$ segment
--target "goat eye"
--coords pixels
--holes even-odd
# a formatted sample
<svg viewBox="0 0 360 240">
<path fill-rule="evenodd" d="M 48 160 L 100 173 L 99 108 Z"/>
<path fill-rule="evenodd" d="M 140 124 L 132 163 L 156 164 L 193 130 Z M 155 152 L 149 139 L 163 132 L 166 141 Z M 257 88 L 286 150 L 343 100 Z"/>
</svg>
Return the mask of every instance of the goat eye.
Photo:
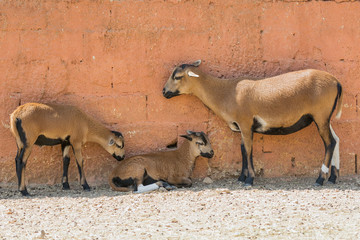
<svg viewBox="0 0 360 240">
<path fill-rule="evenodd" d="M 198 145 L 206 145 L 202 142 L 197 142 Z"/>
<path fill-rule="evenodd" d="M 180 80 L 183 76 L 175 76 L 174 79 L 176 80 Z"/>
</svg>

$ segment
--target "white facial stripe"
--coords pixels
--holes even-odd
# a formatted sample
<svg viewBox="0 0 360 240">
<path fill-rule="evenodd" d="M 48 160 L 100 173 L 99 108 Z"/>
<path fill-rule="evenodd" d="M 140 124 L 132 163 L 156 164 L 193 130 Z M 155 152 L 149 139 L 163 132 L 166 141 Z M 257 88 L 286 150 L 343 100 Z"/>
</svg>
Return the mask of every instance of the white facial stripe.
<svg viewBox="0 0 360 240">
<path fill-rule="evenodd" d="M 329 168 L 328 168 L 323 164 L 321 169 L 323 173 L 327 174 L 329 172 Z"/>
<path fill-rule="evenodd" d="M 339 147 L 339 138 L 335 133 L 331 125 L 330 124 L 330 129 L 333 136 L 336 142 L 336 143 L 333 154 L 331 161 L 331 165 L 336 167 L 339 171 L 340 160 Z"/>
<path fill-rule="evenodd" d="M 188 76 L 193 77 L 198 77 L 200 76 L 191 71 L 188 71 L 187 75 L 188 73 Z"/>
</svg>

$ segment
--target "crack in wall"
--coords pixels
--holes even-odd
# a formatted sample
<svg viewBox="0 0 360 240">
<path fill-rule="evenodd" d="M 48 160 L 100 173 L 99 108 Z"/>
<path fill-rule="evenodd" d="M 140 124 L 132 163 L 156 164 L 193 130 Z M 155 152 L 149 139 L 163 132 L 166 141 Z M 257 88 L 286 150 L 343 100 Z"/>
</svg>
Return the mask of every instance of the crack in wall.
<svg viewBox="0 0 360 240">
<path fill-rule="evenodd" d="M 356 94 L 355 97 L 356 105 L 355 112 L 358 113 L 358 107 L 359 109 L 358 100 L 358 94 Z"/>
<path fill-rule="evenodd" d="M 358 171 L 357 168 L 358 170 L 357 165 L 358 167 L 357 160 L 357 154 L 355 154 L 355 159 L 354 157 L 355 163 L 355 174 L 359 173 L 358 172 Z"/>
</svg>

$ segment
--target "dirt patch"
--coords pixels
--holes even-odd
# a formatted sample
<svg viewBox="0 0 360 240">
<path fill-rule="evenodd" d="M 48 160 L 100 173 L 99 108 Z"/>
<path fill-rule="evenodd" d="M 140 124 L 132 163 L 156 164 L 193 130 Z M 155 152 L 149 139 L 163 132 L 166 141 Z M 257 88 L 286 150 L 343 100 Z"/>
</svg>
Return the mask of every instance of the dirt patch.
<svg viewBox="0 0 360 240">
<path fill-rule="evenodd" d="M 83 192 L 76 183 L 71 184 L 72 190 L 62 191 L 60 185 L 50 186 L 30 186 L 31 197 L 21 197 L 14 186 L 1 186 L 0 191 L 0 239 L 232 239 L 236 238 L 255 239 L 288 239 L 292 238 L 299 239 L 360 239 L 360 177 L 352 177 L 342 177 L 337 185 L 326 184 L 322 187 L 313 187 L 314 178 L 296 178 L 256 179 L 256 186 L 247 190 L 234 179 L 216 181 L 210 184 L 196 182 L 192 188 L 169 191 L 157 191 L 145 194 L 119 193 L 111 191 L 108 186 L 93 187 L 91 192 Z"/>
</svg>

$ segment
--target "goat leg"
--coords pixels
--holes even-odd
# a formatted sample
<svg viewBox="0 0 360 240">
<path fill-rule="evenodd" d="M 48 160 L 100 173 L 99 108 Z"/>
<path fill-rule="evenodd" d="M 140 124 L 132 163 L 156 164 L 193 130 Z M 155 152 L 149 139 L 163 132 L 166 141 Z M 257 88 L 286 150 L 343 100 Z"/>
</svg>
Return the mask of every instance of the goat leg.
<svg viewBox="0 0 360 240">
<path fill-rule="evenodd" d="M 245 181 L 248 175 L 248 166 L 247 161 L 246 152 L 243 142 L 241 145 L 242 161 L 242 169 L 240 177 L 239 175 L 238 181 L 246 183 L 245 182 Z"/>
</svg>

